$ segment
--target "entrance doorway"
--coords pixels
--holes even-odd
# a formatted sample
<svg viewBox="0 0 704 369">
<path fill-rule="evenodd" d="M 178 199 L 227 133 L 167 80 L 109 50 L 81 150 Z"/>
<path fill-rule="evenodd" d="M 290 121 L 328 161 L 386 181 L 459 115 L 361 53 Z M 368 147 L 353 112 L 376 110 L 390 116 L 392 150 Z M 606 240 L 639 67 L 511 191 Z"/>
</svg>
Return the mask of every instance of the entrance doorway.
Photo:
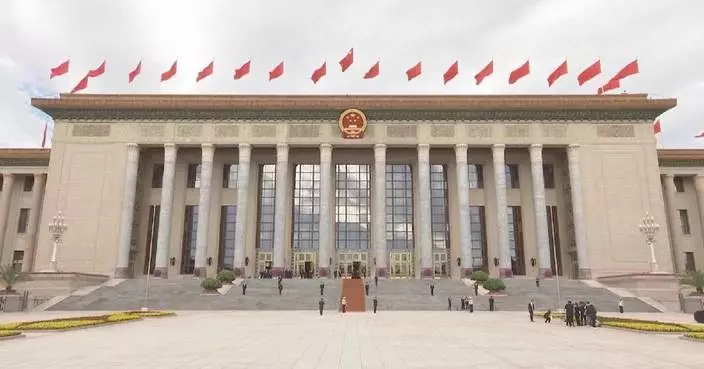
<svg viewBox="0 0 704 369">
<path fill-rule="evenodd" d="M 442 277 L 446 278 L 450 276 L 450 269 L 448 261 L 448 253 L 443 251 L 443 252 L 433 252 L 434 270 L 434 277 Z"/>
<path fill-rule="evenodd" d="M 343 253 L 339 253 L 338 269 L 338 275 L 341 277 L 356 278 L 369 277 L 368 270 L 367 254 L 360 252 L 347 252 Z"/>
<path fill-rule="evenodd" d="M 314 278 L 317 270 L 317 253 L 313 252 L 295 252 L 294 255 L 294 275 L 297 277 L 309 279 Z"/>
<path fill-rule="evenodd" d="M 262 278 L 271 278 L 271 272 L 273 265 L 273 252 L 259 252 L 257 256 L 257 262 L 256 266 L 258 275 Z"/>
<path fill-rule="evenodd" d="M 414 256 L 412 252 L 391 252 L 389 260 L 390 260 L 390 276 L 398 278 L 409 278 L 414 276 Z"/>
</svg>

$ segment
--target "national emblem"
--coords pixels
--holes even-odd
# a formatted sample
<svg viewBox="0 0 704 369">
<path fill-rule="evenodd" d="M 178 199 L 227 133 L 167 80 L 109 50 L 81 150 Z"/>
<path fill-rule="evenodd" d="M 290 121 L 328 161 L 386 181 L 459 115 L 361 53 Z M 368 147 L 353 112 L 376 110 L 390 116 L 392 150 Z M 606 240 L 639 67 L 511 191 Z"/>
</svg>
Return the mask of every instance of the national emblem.
<svg viewBox="0 0 704 369">
<path fill-rule="evenodd" d="M 366 115 L 361 111 L 357 109 L 346 109 L 341 115 L 339 119 L 339 127 L 344 139 L 358 139 L 363 138 L 367 123 Z"/>
</svg>

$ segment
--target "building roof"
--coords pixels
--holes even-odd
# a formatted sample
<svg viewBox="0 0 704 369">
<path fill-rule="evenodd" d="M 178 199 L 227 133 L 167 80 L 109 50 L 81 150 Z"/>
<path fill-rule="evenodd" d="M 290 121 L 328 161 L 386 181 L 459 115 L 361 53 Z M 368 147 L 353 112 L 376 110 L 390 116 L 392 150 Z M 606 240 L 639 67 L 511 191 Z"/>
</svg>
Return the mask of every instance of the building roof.
<svg viewBox="0 0 704 369">
<path fill-rule="evenodd" d="M 38 148 L 0 148 L 0 166 L 48 166 L 51 149 L 45 148 L 40 149 Z"/>
<path fill-rule="evenodd" d="M 375 115 L 377 119 L 416 119 L 421 120 L 443 117 L 451 119 L 595 119 L 593 114 L 601 112 L 604 119 L 651 119 L 676 106 L 676 99 L 651 99 L 645 94 L 597 95 L 153 95 L 149 94 L 132 95 L 62 94 L 59 99 L 34 98 L 31 104 L 56 118 L 75 119 L 94 117 L 117 119 L 145 118 L 162 119 L 172 118 L 195 119 L 277 119 L 266 116 L 266 112 L 275 112 L 274 116 L 283 119 L 320 119 L 337 118 L 340 112 L 349 108 L 356 108 Z"/>
</svg>

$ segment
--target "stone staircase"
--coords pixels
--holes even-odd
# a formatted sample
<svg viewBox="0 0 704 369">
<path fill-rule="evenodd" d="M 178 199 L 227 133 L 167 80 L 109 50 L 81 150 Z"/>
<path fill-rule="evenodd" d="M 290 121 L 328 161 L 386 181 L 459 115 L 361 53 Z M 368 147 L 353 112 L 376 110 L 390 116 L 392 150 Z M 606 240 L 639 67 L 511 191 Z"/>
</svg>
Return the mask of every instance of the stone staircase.
<svg viewBox="0 0 704 369">
<path fill-rule="evenodd" d="M 387 310 L 408 311 L 419 310 L 423 311 L 442 310 L 447 310 L 447 297 L 453 298 L 453 306 L 456 302 L 459 306 L 459 298 L 465 295 L 469 295 L 472 290 L 461 281 L 453 280 L 434 280 L 435 287 L 434 296 L 430 296 L 430 281 L 426 280 L 406 279 L 390 279 L 388 280 L 379 280 L 378 286 L 374 285 L 373 281 L 370 281 L 370 297 L 367 301 L 367 310 L 371 310 L 373 297 L 376 296 L 378 300 L 378 306 L 380 310 Z"/>
<path fill-rule="evenodd" d="M 342 296 L 346 297 L 347 309 L 348 312 L 365 312 L 365 293 L 363 281 L 362 279 L 342 279 Z"/>
</svg>

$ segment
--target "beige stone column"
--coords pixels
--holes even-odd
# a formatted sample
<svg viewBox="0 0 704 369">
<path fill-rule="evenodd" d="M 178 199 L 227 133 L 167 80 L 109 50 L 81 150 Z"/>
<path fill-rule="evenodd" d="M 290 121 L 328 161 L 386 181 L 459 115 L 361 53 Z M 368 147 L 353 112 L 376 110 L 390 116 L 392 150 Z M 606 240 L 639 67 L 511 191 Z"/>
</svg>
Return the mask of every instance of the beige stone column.
<svg viewBox="0 0 704 369">
<path fill-rule="evenodd" d="M 374 250 L 374 257 L 376 272 L 376 276 L 383 278 L 388 277 L 388 254 L 386 244 L 386 195 L 386 144 L 374 144 L 374 159 L 375 157 L 374 170 L 373 205 L 373 213 L 372 238 Z"/>
<path fill-rule="evenodd" d="M 700 225 L 702 229 L 702 235 L 704 235 L 704 175 L 699 174 L 694 177 L 695 188 L 697 193 L 698 209 L 700 221 Z"/>
<path fill-rule="evenodd" d="M 117 261 L 114 273 L 116 278 L 129 278 L 129 259 L 133 228 L 136 190 L 137 182 L 139 159 L 139 146 L 135 143 L 127 143 L 126 148 L 127 160 L 125 168 L 123 184 L 123 196 L 121 214 L 121 219 Z"/>
<path fill-rule="evenodd" d="M 580 279 L 591 279 L 591 270 L 589 260 L 589 253 L 587 241 L 586 227 L 584 222 L 583 209 L 583 199 L 581 177 L 581 167 L 579 153 L 580 146 L 577 144 L 570 144 L 567 149 L 568 165 L 571 193 L 572 206 L 574 222 L 574 231 L 578 258 L 579 274 Z"/>
<path fill-rule="evenodd" d="M 238 164 L 237 199 L 237 211 L 235 229 L 234 258 L 233 265 L 237 274 L 241 276 L 245 276 L 246 241 L 246 229 L 249 205 L 249 188 L 251 153 L 251 145 L 246 143 L 241 143 L 238 147 L 238 153 L 239 157 Z"/>
<path fill-rule="evenodd" d="M 40 224 L 42 206 L 46 184 L 46 174 L 34 174 L 34 183 L 31 204 L 30 217 L 28 229 L 28 233 L 29 235 L 26 250 L 24 255 L 23 268 L 24 273 L 33 271 L 36 251 L 38 244 L 38 237 Z"/>
<path fill-rule="evenodd" d="M 459 235 L 460 245 L 461 265 L 460 278 L 465 278 L 470 276 L 472 272 L 472 254 L 470 209 L 468 167 L 468 144 L 455 144 L 456 170 L 458 194 L 457 197 L 459 204 Z"/>
<path fill-rule="evenodd" d="M 496 216 L 498 237 L 499 271 L 501 277 L 512 277 L 510 246 L 508 236 L 508 219 L 505 164 L 505 144 L 494 144 L 492 148 L 494 179 L 496 198 Z"/>
<path fill-rule="evenodd" d="M 215 148 L 212 143 L 202 143 L 201 148 L 202 155 L 199 195 L 198 219 L 196 239 L 196 247 L 194 276 L 199 277 L 206 277 L 207 271 L 207 265 L 206 260 L 208 235 L 210 216 L 212 179 Z"/>
<path fill-rule="evenodd" d="M 289 145 L 284 143 L 279 143 L 276 147 L 277 154 L 276 173 L 275 204 L 274 231 L 274 241 L 273 264 L 272 275 L 276 277 L 280 276 L 286 268 L 285 262 L 286 248 L 286 220 L 287 214 L 290 210 L 288 207 L 290 192 L 288 191 L 289 151 Z"/>
<path fill-rule="evenodd" d="M 11 264 L 14 250 L 10 250 L 5 241 L 6 239 L 6 231 L 8 227 L 9 212 L 11 201 L 12 189 L 14 185 L 15 175 L 8 173 L 2 173 L 3 179 L 2 191 L 0 194 L 0 265 L 4 265 Z"/>
<path fill-rule="evenodd" d="M 434 277 L 434 272 L 432 256 L 432 230 L 431 207 L 430 168 L 429 154 L 430 144 L 419 144 L 417 149 L 418 151 L 418 191 L 419 197 L 418 222 L 418 241 L 415 247 L 420 247 L 420 256 L 421 278 L 430 278 Z"/>
<path fill-rule="evenodd" d="M 330 258 L 332 254 L 331 240 L 331 236 L 333 232 L 332 227 L 332 200 L 332 144 L 320 144 L 320 197 L 319 220 L 319 249 L 318 253 L 319 273 L 319 277 L 330 277 Z"/>
<path fill-rule="evenodd" d="M 532 180 L 532 193 L 534 210 L 536 233 L 536 244 L 538 249 L 539 269 L 539 273 L 541 277 L 552 277 L 552 271 L 551 264 L 552 256 L 550 252 L 545 193 L 545 188 L 543 168 L 542 144 L 532 144 L 530 147 L 530 156 Z"/>
<path fill-rule="evenodd" d="M 175 144 L 167 142 L 164 146 L 164 169 L 162 182 L 159 225 L 154 275 L 154 277 L 168 278 L 169 257 L 171 244 L 171 232 L 173 219 L 173 207 L 175 167 L 177 156 L 177 148 Z"/>
<path fill-rule="evenodd" d="M 676 204 L 676 188 L 674 182 L 674 175 L 670 174 L 664 174 L 664 193 L 666 209 L 669 222 L 671 242 L 671 247 L 673 260 L 673 264 L 675 273 L 682 272 L 684 265 L 681 251 L 681 247 L 683 243 L 682 236 L 682 232 L 680 226 L 678 210 Z M 697 192 L 698 204 L 700 208 L 700 213 L 701 215 L 702 197 L 703 197 L 698 187 L 697 188 Z M 697 180 L 695 178 L 695 186 L 699 186 L 702 184 L 697 184 Z"/>
</svg>

